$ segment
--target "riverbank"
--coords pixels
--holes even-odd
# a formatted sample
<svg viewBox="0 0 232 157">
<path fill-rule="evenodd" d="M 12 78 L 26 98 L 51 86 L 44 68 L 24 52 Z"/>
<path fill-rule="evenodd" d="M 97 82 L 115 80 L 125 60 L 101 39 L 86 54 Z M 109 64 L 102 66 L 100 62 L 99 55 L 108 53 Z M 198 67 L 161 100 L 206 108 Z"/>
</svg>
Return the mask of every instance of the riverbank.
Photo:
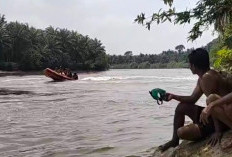
<svg viewBox="0 0 232 157">
<path fill-rule="evenodd" d="M 231 144 L 232 131 L 225 132 L 221 140 L 221 143 L 216 145 L 217 146 L 212 147 L 206 144 L 208 143 L 209 138 L 206 139 L 198 142 L 183 141 L 178 147 L 169 149 L 163 153 L 157 150 L 154 152 L 153 157 L 196 157 L 231 157 L 232 155 L 232 147 L 227 147 Z"/>
</svg>

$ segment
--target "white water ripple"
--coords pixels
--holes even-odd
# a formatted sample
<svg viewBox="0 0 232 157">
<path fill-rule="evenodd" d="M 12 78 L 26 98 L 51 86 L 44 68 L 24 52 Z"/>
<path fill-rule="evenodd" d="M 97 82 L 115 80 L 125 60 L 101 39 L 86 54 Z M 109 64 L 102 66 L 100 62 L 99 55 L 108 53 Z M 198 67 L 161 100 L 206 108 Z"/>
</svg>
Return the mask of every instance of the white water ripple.
<svg viewBox="0 0 232 157">
<path fill-rule="evenodd" d="M 155 79 L 164 80 L 162 79 L 169 80 L 197 80 L 197 78 L 193 76 L 192 78 L 192 76 L 184 77 L 167 77 L 151 76 L 103 76 L 99 77 L 86 77 L 80 80 L 85 81 L 89 81 L 87 80 L 94 81 L 101 81 L 116 80 L 130 80 L 143 79 L 141 80 L 146 79 Z"/>
</svg>

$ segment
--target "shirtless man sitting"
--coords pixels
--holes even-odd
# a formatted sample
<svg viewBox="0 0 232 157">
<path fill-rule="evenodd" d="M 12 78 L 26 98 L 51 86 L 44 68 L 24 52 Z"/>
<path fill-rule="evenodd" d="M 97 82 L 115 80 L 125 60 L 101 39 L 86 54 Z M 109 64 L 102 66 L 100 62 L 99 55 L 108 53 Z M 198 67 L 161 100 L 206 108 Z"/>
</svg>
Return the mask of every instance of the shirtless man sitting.
<svg viewBox="0 0 232 157">
<path fill-rule="evenodd" d="M 200 115 L 204 107 L 199 106 L 195 105 L 195 104 L 202 95 L 205 94 L 207 98 L 207 102 L 209 102 L 211 98 L 210 94 L 216 94 L 220 96 L 224 96 L 229 93 L 231 90 L 226 83 L 222 77 L 220 73 L 219 73 L 214 70 L 210 69 L 209 58 L 208 52 L 201 48 L 192 51 L 188 56 L 190 68 L 193 74 L 197 74 L 199 78 L 198 79 L 197 84 L 191 96 L 181 96 L 168 93 L 168 101 L 174 99 L 180 102 L 176 108 L 174 118 L 174 123 L 173 136 L 171 140 L 163 145 L 159 146 L 160 151 L 164 151 L 171 147 L 176 147 L 179 143 L 179 138 L 194 141 L 201 139 L 211 134 L 212 134 L 210 140 L 210 144 L 214 145 L 221 139 L 222 133 L 227 127 L 219 121 L 217 117 L 211 116 L 207 122 L 209 123 L 204 123 L 200 122 Z M 185 118 L 185 114 L 193 120 L 193 124 L 184 127 Z"/>
</svg>

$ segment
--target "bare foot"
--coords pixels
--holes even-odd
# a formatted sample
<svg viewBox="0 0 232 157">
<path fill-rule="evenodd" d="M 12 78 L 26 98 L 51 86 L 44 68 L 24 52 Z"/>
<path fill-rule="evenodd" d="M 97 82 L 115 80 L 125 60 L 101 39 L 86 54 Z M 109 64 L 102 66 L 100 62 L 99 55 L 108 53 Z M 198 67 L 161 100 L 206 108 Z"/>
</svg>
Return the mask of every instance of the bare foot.
<svg viewBox="0 0 232 157">
<path fill-rule="evenodd" d="M 162 152 L 163 152 L 170 148 L 171 147 L 175 147 L 179 145 L 179 141 L 174 141 L 172 140 L 164 144 L 159 146 L 158 149 Z"/>
</svg>

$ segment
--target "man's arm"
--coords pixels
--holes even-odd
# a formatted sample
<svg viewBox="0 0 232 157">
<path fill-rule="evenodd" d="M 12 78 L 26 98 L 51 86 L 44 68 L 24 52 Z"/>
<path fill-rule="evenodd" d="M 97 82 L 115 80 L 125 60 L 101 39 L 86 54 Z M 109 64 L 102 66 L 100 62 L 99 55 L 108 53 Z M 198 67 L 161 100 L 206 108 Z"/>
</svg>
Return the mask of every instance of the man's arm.
<svg viewBox="0 0 232 157">
<path fill-rule="evenodd" d="M 214 94 L 218 92 L 219 86 L 218 81 L 219 83 L 219 78 L 216 76 L 213 77 L 212 74 L 208 73 L 206 73 L 203 78 L 203 88 L 205 89 L 205 93 L 208 97 L 210 94 Z M 208 143 L 212 145 L 212 146 L 216 145 L 217 142 L 221 142 L 220 141 L 222 137 L 222 123 L 218 121 L 215 117 L 212 117 L 215 129 L 215 132 L 212 134 L 210 139 Z M 204 115 L 205 111 L 209 109 L 211 105 L 207 104 L 208 105 L 202 112 L 200 116 L 200 121 L 204 122 L 202 123 L 204 124 L 208 123 L 208 117 L 206 118 L 207 120 L 202 120 L 202 115 Z"/>
<path fill-rule="evenodd" d="M 232 100 L 232 92 L 228 94 L 219 99 L 216 100 L 209 104 L 210 106 L 211 107 L 220 106 L 224 104 L 231 104 Z"/>
<path fill-rule="evenodd" d="M 192 94 L 189 96 L 181 96 L 172 94 L 172 99 L 174 99 L 181 102 L 195 104 L 200 97 L 201 97 L 203 93 L 201 89 L 199 84 L 199 80 L 198 79 L 197 85 L 194 90 Z"/>
</svg>

